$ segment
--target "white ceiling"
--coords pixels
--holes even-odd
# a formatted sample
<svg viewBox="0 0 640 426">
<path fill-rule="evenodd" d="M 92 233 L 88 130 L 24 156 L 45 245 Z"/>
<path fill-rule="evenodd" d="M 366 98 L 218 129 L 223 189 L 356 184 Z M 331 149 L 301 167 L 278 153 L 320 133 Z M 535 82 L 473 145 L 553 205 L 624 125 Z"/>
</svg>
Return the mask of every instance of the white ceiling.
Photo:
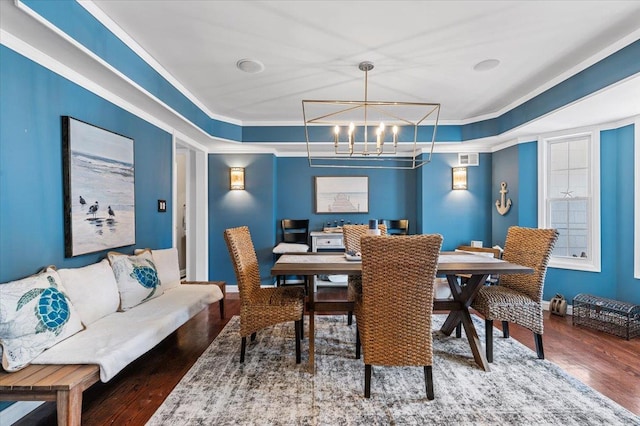
<svg viewBox="0 0 640 426">
<path fill-rule="evenodd" d="M 301 101 L 305 99 L 363 100 L 365 75 L 356 66 L 363 60 L 373 61 L 375 67 L 369 74 L 369 100 L 441 103 L 440 124 L 460 124 L 496 117 L 640 38 L 640 1 L 315 1 L 95 0 L 80 3 L 125 39 L 133 39 L 139 46 L 138 52 L 212 117 L 244 125 L 303 124 Z M 0 0 L 3 10 L 0 19 L 5 42 L 10 34 L 51 56 L 112 93 L 116 100 L 123 99 L 143 112 L 157 108 L 147 96 L 131 90 L 132 86 L 78 49 L 69 47 L 69 41 L 42 28 L 40 23 L 15 10 L 8 0 Z M 491 145 L 521 136 L 619 120 L 640 114 L 640 75 L 491 140 Z M 222 145 L 171 111 L 154 111 L 155 117 L 212 150 Z M 236 61 L 247 57 L 261 61 L 266 66 L 262 73 L 248 74 L 236 69 Z M 499 59 L 499 66 L 489 71 L 474 71 L 474 65 L 486 59 Z M 278 152 L 300 148 L 299 144 L 272 144 Z"/>
<path fill-rule="evenodd" d="M 372 61 L 376 68 L 369 73 L 369 98 L 374 100 L 442 103 L 441 122 L 468 122 L 503 112 L 620 48 L 620 42 L 640 30 L 640 1 L 250 1 L 240 1 L 94 0 L 95 4 L 135 40 L 213 114 L 238 120 L 245 124 L 282 123 L 301 124 L 301 99 L 331 99 L 362 100 L 364 88 L 364 74 L 356 66 L 362 60 Z M 266 66 L 259 74 L 247 74 L 236 69 L 236 61 L 244 58 L 258 59 Z M 474 71 L 474 65 L 486 59 L 498 59 L 501 65 L 490 71 Z"/>
</svg>

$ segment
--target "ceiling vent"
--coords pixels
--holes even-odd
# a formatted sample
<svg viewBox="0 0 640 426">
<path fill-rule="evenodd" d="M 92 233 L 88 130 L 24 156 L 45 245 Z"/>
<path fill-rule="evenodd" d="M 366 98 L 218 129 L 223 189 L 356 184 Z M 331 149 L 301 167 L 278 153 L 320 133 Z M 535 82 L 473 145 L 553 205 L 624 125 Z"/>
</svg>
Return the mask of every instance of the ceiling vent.
<svg viewBox="0 0 640 426">
<path fill-rule="evenodd" d="M 463 166 L 478 166 L 479 164 L 479 154 L 477 153 L 458 153 L 458 165 Z"/>
</svg>

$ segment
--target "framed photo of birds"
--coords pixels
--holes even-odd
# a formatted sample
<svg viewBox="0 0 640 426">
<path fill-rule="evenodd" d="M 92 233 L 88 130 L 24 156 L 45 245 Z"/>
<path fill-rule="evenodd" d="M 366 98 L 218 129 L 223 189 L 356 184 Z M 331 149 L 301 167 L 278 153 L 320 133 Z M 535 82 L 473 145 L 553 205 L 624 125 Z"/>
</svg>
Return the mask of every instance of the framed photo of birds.
<svg viewBox="0 0 640 426">
<path fill-rule="evenodd" d="M 65 233 L 65 257 L 71 257 L 135 244 L 134 140 L 68 116 L 62 116 L 63 174 L 64 185 Z"/>
</svg>

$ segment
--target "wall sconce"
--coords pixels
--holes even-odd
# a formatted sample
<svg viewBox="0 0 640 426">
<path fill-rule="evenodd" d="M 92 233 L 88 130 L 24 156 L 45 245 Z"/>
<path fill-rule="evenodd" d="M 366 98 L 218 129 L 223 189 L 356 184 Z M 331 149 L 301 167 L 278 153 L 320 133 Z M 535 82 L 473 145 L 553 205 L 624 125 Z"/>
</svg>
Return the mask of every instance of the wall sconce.
<svg viewBox="0 0 640 426">
<path fill-rule="evenodd" d="M 452 190 L 468 190 L 467 179 L 467 167 L 452 167 Z"/>
<path fill-rule="evenodd" d="M 230 190 L 245 190 L 245 169 L 241 167 L 230 167 Z"/>
</svg>

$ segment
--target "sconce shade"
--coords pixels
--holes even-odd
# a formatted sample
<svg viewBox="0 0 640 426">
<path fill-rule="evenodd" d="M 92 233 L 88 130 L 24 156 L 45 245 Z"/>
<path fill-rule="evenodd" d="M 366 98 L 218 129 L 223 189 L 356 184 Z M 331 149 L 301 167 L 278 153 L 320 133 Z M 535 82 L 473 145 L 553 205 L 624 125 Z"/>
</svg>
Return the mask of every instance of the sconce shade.
<svg viewBox="0 0 640 426">
<path fill-rule="evenodd" d="M 467 167 L 452 167 L 452 190 L 468 190 L 467 179 Z"/>
<path fill-rule="evenodd" d="M 241 167 L 230 167 L 230 190 L 245 190 L 245 169 Z"/>
</svg>

